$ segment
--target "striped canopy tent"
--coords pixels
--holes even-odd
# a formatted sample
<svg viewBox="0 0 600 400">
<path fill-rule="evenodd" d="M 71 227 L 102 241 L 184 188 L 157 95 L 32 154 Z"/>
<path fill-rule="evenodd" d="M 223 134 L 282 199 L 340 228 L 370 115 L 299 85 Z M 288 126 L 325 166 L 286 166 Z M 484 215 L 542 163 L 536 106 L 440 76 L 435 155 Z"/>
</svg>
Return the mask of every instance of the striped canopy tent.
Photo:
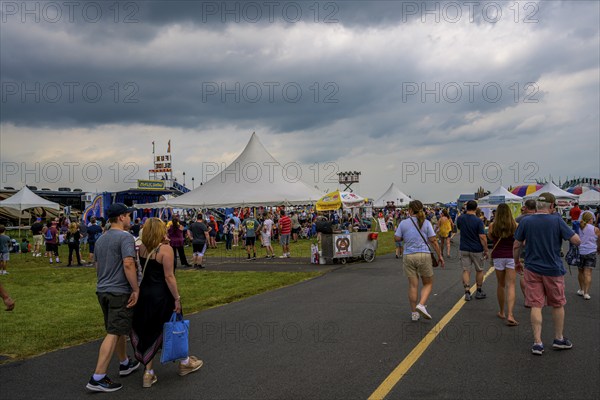
<svg viewBox="0 0 600 400">
<path fill-rule="evenodd" d="M 524 197 L 531 194 L 535 192 L 543 187 L 543 185 L 539 184 L 531 184 L 529 185 L 524 185 L 518 186 L 512 189 L 511 193 L 518 196 L 523 197 Z"/>
</svg>

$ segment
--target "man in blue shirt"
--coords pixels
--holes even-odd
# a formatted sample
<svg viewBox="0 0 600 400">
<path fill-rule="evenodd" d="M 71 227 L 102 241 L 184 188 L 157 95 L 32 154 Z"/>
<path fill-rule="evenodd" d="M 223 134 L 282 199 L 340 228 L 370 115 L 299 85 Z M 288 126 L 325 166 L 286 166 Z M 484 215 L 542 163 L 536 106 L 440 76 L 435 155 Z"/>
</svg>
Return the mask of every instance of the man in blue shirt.
<svg viewBox="0 0 600 400">
<path fill-rule="evenodd" d="M 562 240 L 568 240 L 577 247 L 581 242 L 579 236 L 573 232 L 555 211 L 556 203 L 555 196 L 547 192 L 541 194 L 536 201 L 537 213 L 526 218 L 519 224 L 515 233 L 515 240 L 513 250 L 516 271 L 520 273 L 523 269 L 520 259 L 523 243 L 527 242 L 527 251 L 525 255 L 525 269 L 524 273 L 526 306 L 531 307 L 531 320 L 534 342 L 531 350 L 534 355 L 542 355 L 544 348 L 541 338 L 542 322 L 542 309 L 545 304 L 552 307 L 552 315 L 554 323 L 555 338 L 553 342 L 553 348 L 559 350 L 572 348 L 572 343 L 563 336 L 563 331 L 566 299 L 564 293 L 564 276 L 566 272 L 560 254 Z"/>
<path fill-rule="evenodd" d="M 465 293 L 465 301 L 471 301 L 470 284 L 470 270 L 472 265 L 476 272 L 476 278 L 477 290 L 475 296 L 476 299 L 486 299 L 486 294 L 482 291 L 483 277 L 483 268 L 484 260 L 488 258 L 487 238 L 484 231 L 483 222 L 476 216 L 477 202 L 473 200 L 466 202 L 466 212 L 458 217 L 456 223 L 457 227 L 460 231 L 460 238 L 459 257 L 463 272 L 462 276 Z"/>
</svg>

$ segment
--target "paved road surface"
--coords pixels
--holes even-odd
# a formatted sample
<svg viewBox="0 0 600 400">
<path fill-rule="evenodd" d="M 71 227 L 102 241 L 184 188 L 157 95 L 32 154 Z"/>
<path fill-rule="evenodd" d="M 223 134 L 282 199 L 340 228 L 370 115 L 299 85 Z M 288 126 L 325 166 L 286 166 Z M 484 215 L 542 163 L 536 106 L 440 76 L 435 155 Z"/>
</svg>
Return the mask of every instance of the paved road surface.
<svg viewBox="0 0 600 400">
<path fill-rule="evenodd" d="M 461 273 L 455 257 L 444 270 L 436 270 L 434 289 L 428 309 L 433 316 L 431 321 L 411 322 L 406 294 L 407 286 L 399 260 L 387 255 L 369 264 L 357 263 L 331 269 L 322 277 L 190 316 L 192 353 L 204 360 L 205 365 L 199 372 L 183 377 L 177 376 L 175 365 L 156 365 L 158 383 L 148 390 L 141 387 L 141 371 L 121 380 L 125 388 L 112 394 L 90 394 L 84 388 L 95 365 L 99 341 L 0 366 L 0 399 L 78 399 L 99 396 L 114 399 L 130 399 L 142 396 L 147 399 L 366 399 L 462 297 Z M 517 327 L 507 327 L 496 317 L 495 278 L 493 273 L 483 286 L 489 298 L 466 303 L 385 398 L 392 399 L 453 399 L 470 397 L 480 399 L 566 399 L 600 399 L 600 323 L 600 276 L 594 275 L 592 300 L 586 301 L 575 294 L 577 287 L 576 275 L 567 277 L 566 335 L 575 343 L 572 351 L 551 351 L 552 327 L 549 310 L 544 312 L 543 338 L 547 349 L 542 357 L 530 355 L 531 330 L 521 294 L 517 298 L 516 319 L 522 323 Z M 277 268 L 272 263 L 260 262 L 208 267 L 228 270 Z M 283 269 L 312 270 L 315 266 L 294 259 L 285 261 Z M 117 363 L 112 361 L 112 376 L 116 377 Z"/>
</svg>

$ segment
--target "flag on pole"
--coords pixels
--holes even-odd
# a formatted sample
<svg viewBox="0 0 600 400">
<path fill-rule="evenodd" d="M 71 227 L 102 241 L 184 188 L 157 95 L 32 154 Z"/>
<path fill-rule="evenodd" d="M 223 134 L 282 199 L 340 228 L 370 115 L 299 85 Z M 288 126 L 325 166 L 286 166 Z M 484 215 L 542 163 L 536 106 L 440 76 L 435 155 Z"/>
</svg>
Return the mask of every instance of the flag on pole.
<svg viewBox="0 0 600 400">
<path fill-rule="evenodd" d="M 153 154 L 155 154 L 155 143 L 156 142 L 152 141 L 153 150 Z"/>
</svg>

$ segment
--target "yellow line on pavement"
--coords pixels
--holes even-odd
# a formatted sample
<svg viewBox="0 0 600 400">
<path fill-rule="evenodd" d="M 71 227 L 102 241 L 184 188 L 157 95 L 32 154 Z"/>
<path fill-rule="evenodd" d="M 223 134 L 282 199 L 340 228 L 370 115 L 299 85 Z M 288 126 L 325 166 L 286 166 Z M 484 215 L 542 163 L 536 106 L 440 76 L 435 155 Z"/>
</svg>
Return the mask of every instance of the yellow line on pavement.
<svg viewBox="0 0 600 400">
<path fill-rule="evenodd" d="M 395 386 L 406 374 L 412 366 L 421 356 L 443 329 L 466 303 L 462 297 L 453 307 L 426 335 L 394 370 L 390 374 L 371 395 L 367 400 L 381 400 L 385 398 Z M 484 282 L 494 270 L 492 266 L 484 276 Z M 472 291 L 477 288 L 475 283 L 470 290 Z"/>
</svg>

